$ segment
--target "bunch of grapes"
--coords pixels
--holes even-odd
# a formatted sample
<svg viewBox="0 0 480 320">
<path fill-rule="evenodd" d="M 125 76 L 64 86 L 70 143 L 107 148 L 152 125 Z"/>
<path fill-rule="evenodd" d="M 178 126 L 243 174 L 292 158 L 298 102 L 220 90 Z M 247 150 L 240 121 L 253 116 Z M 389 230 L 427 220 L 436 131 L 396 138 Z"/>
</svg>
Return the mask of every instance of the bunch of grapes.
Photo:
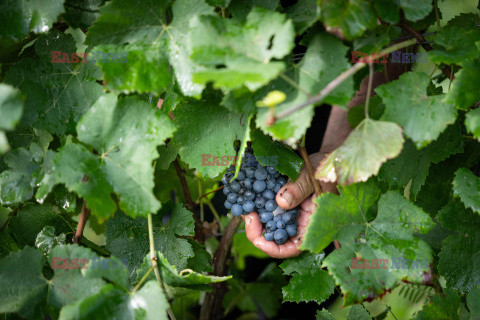
<svg viewBox="0 0 480 320">
<path fill-rule="evenodd" d="M 272 166 L 261 166 L 257 161 L 251 148 L 246 148 L 245 155 L 242 160 L 241 168 L 236 178 L 232 181 L 229 181 L 234 177 L 235 166 L 229 167 L 222 179 L 224 186 L 223 191 L 227 198 L 224 204 L 225 208 L 231 211 L 234 216 L 246 215 L 253 211 L 257 212 L 265 230 L 264 237 L 267 241 L 275 241 L 276 244 L 283 244 L 291 237 L 297 235 L 297 230 L 298 224 L 296 220 L 298 213 L 298 208 L 287 210 L 282 209 L 276 202 L 276 195 L 280 189 L 286 184 L 287 178 L 283 176 Z"/>
</svg>

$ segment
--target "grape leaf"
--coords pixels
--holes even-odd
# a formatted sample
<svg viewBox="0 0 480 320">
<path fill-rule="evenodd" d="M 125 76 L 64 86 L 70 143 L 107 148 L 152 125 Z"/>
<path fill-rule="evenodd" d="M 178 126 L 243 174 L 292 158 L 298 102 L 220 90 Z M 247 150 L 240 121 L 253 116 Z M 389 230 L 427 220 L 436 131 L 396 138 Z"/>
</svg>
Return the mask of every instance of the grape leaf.
<svg viewBox="0 0 480 320">
<path fill-rule="evenodd" d="M 223 19 L 217 16 L 203 16 L 193 20 L 190 25 L 190 41 L 192 53 L 191 57 L 193 61 L 207 67 L 207 69 L 193 73 L 193 81 L 202 84 L 213 81 L 214 87 L 226 89 L 236 88 L 244 85 L 253 91 L 264 85 L 277 76 L 284 68 L 284 64 L 280 62 L 270 62 L 273 58 L 280 59 L 290 52 L 294 44 L 294 36 L 293 23 L 282 14 L 258 7 L 251 10 L 244 26 L 235 21 Z"/>
<path fill-rule="evenodd" d="M 388 159 L 394 158 L 401 152 L 404 141 L 402 134 L 402 130 L 396 123 L 373 120 L 368 118 L 362 121 L 350 134 L 343 144 L 325 158 L 316 173 L 316 177 L 322 181 L 337 182 L 341 184 L 348 184 L 356 182 L 365 181 L 371 176 L 377 174 L 382 164 Z"/>
<path fill-rule="evenodd" d="M 328 34 L 322 33 L 312 39 L 302 61 L 285 74 L 299 85 L 294 87 L 282 78 L 276 80 L 262 90 L 254 97 L 256 101 L 263 99 L 270 91 L 277 90 L 283 91 L 287 96 L 286 100 L 275 107 L 276 112 L 285 111 L 307 101 L 309 97 L 315 95 L 341 73 L 351 66 L 345 57 L 348 49 L 340 40 Z M 262 108 L 258 111 L 256 125 L 264 132 L 269 134 L 275 139 L 283 140 L 290 145 L 295 145 L 309 127 L 313 116 L 313 107 L 307 107 L 281 119 L 276 120 L 275 124 L 269 126 L 267 122 L 269 114 L 268 108 Z M 353 81 L 350 77 L 329 94 L 322 102 L 336 105 L 345 106 L 351 98 L 353 91 Z"/>
<path fill-rule="evenodd" d="M 180 236 L 194 236 L 194 222 L 193 213 L 185 208 L 182 204 L 176 204 L 173 210 L 172 215 L 170 219 L 170 226 L 173 230 L 174 233 Z"/>
<path fill-rule="evenodd" d="M 480 317 L 480 288 L 478 287 L 470 291 L 466 298 L 468 308 L 470 311 L 471 320 L 475 319 Z"/>
<path fill-rule="evenodd" d="M 467 110 L 477 102 L 480 100 L 480 94 L 474 85 L 480 80 L 478 76 L 480 69 L 480 59 L 465 61 L 462 65 L 463 68 L 455 75 L 455 79 L 452 84 L 452 87 L 445 96 L 444 101 L 455 105 L 458 109 Z"/>
<path fill-rule="evenodd" d="M 245 133 L 249 128 L 247 123 L 248 119 L 240 115 L 230 112 L 223 108 L 216 106 L 200 102 L 191 101 L 180 108 L 176 108 L 174 112 L 175 120 L 178 129 L 172 141 L 179 149 L 179 153 L 182 160 L 188 164 L 191 168 L 196 168 L 199 172 L 207 177 L 215 177 L 225 170 L 228 165 L 232 162 L 233 158 L 236 154 L 233 146 L 233 142 L 238 139 L 243 140 Z"/>
<path fill-rule="evenodd" d="M 480 32 L 474 20 L 479 20 L 478 15 L 470 14 L 462 14 L 459 16 L 455 17 L 448 22 L 446 26 L 437 33 L 434 40 L 435 45 L 433 50 L 429 51 L 430 59 L 437 64 L 441 63 L 450 64 L 460 64 L 468 60 L 478 58 L 478 49 L 474 43 L 480 40 Z M 456 35 L 462 34 L 461 39 Z"/>
<path fill-rule="evenodd" d="M 424 305 L 422 309 L 416 315 L 414 319 L 417 320 L 460 320 L 459 313 L 459 309 L 462 305 L 460 296 L 454 291 L 449 288 L 445 289 L 445 295 L 435 295 L 431 297 L 428 303 Z"/>
<path fill-rule="evenodd" d="M 448 125 L 454 123 L 457 115 L 456 109 L 453 105 L 442 102 L 442 95 L 428 96 L 426 89 L 431 81 L 426 73 L 409 72 L 400 76 L 398 80 L 379 86 L 374 90 L 381 96 L 386 108 L 381 120 L 397 122 L 404 130 L 404 134 L 413 140 L 418 148 L 425 146 L 433 140 L 437 139 L 441 132 L 443 132 Z"/>
<path fill-rule="evenodd" d="M 304 253 L 301 256 L 286 260 L 280 265 L 286 275 L 293 275 L 287 286 L 282 289 L 284 301 L 298 302 L 305 302 L 314 301 L 320 304 L 322 302 L 326 300 L 334 291 L 334 282 L 327 272 L 321 268 L 321 263 L 326 254 L 322 253 L 318 254 Z M 308 286 L 304 285 L 308 283 Z"/>
<path fill-rule="evenodd" d="M 465 123 L 466 129 L 470 132 L 480 141 L 480 108 L 477 108 L 466 113 Z"/>
<path fill-rule="evenodd" d="M 189 239 L 189 242 L 192 247 L 194 254 L 192 257 L 188 258 L 187 263 L 187 267 L 199 273 L 209 272 L 208 273 L 214 272 L 211 265 L 212 256 L 207 250 L 206 252 L 205 246 L 193 240 Z"/>
<path fill-rule="evenodd" d="M 31 126 L 49 131 L 57 134 L 74 133 L 75 125 L 81 117 L 99 97 L 102 92 L 102 87 L 95 81 L 102 76 L 98 67 L 90 63 L 70 64 L 71 53 L 76 52 L 74 38 L 69 34 L 63 34 L 53 31 L 45 35 L 40 36 L 35 43 L 35 51 L 39 57 L 39 61 L 29 58 L 22 59 L 11 67 L 6 74 L 5 81 L 19 88 L 26 97 L 24 113 L 20 125 L 25 126 Z M 58 51 L 62 54 L 58 58 L 54 58 L 52 52 Z M 61 63 L 62 59 L 67 54 L 66 63 Z M 59 63 L 51 63 L 58 59 Z"/>
<path fill-rule="evenodd" d="M 97 64 L 101 67 L 107 87 L 111 90 L 116 90 L 120 92 L 151 92 L 156 94 L 160 94 L 168 88 L 171 81 L 168 60 L 166 53 L 159 50 L 160 43 L 155 42 L 151 44 L 140 41 L 137 41 L 133 44 L 128 44 L 123 46 L 109 45 L 102 45 L 98 46 L 90 53 L 94 55 Z"/>
<path fill-rule="evenodd" d="M 320 310 L 317 310 L 316 316 L 316 320 L 335 320 L 335 319 L 327 309 L 323 308 L 320 312 Z"/>
<path fill-rule="evenodd" d="M 2 116 L 0 119 L 0 130 L 13 130 L 17 124 L 21 117 L 23 110 L 23 105 L 24 99 L 20 93 L 14 88 L 8 85 L 0 84 L 0 112 Z"/>
<path fill-rule="evenodd" d="M 69 225 L 60 214 L 56 213 L 54 207 L 49 205 L 27 204 L 18 211 L 16 216 L 13 216 L 8 226 L 10 231 L 17 241 L 19 245 L 24 246 L 24 245 L 35 246 L 36 238 L 43 228 L 47 226 L 54 227 L 58 233 L 68 233 L 72 231 L 71 227 Z"/>
<path fill-rule="evenodd" d="M 454 194 L 460 198 L 467 208 L 471 208 L 475 212 L 480 213 L 480 178 L 476 176 L 469 170 L 464 168 L 458 170 L 455 174 L 455 178 L 453 181 L 453 186 Z"/>
<path fill-rule="evenodd" d="M 327 247 L 329 243 L 335 239 L 339 227 L 349 224 L 353 222 L 359 223 L 363 221 L 361 214 L 366 212 L 377 200 L 381 192 L 372 180 L 365 183 L 359 183 L 344 187 L 339 188 L 340 195 L 329 193 L 324 193 L 314 200 L 317 205 L 316 211 L 312 216 L 304 236 L 301 247 L 302 249 L 314 252 L 320 252 Z"/>
<path fill-rule="evenodd" d="M 10 38 L 15 40 L 19 40 L 25 36 L 30 32 L 39 33 L 47 31 L 51 28 L 53 23 L 57 21 L 57 17 L 64 12 L 64 0 L 54 0 L 45 2 L 41 0 L 8 0 L 2 2 L 0 5 L 0 21 L 2 21 L 3 26 L 0 33 L 0 37 Z"/>
<path fill-rule="evenodd" d="M 160 287 L 156 281 L 149 281 L 143 285 L 141 289 L 132 294 L 115 288 L 112 284 L 108 284 L 99 289 L 97 293 L 64 307 L 61 311 L 59 319 L 64 320 L 68 319 L 71 320 L 101 320 L 111 318 L 125 320 L 151 319 L 168 320 L 167 312 L 168 306 L 168 302 Z"/>
<path fill-rule="evenodd" d="M 384 294 L 386 290 L 392 289 L 399 280 L 404 280 L 416 283 L 423 283 L 425 277 L 430 271 L 429 265 L 432 259 L 431 250 L 425 242 L 414 237 L 413 233 L 425 233 L 435 225 L 431 218 L 419 208 L 415 206 L 397 193 L 390 191 L 381 196 L 378 205 L 378 215 L 373 221 L 369 222 L 364 218 L 365 213 L 357 212 L 356 216 L 351 216 L 349 222 L 340 227 L 338 238 L 342 248 L 331 253 L 323 262 L 323 266 L 327 267 L 344 294 L 344 305 L 354 304 Z"/>
<path fill-rule="evenodd" d="M 300 0 L 295 4 L 286 8 L 286 13 L 288 18 L 292 20 L 297 34 L 301 34 L 314 24 L 319 18 L 320 14 L 320 8 L 318 5 L 316 0 Z"/>
<path fill-rule="evenodd" d="M 80 140 L 92 146 L 99 152 L 102 163 L 100 167 L 103 174 L 120 198 L 120 207 L 128 214 L 134 217 L 138 215 L 146 216 L 149 212 L 156 213 L 161 205 L 152 193 L 154 185 L 153 180 L 154 171 L 152 165 L 153 160 L 158 157 L 157 147 L 173 134 L 175 127 L 167 116 L 154 109 L 149 105 L 133 97 L 119 98 L 112 94 L 107 94 L 99 99 L 77 125 L 78 136 Z"/>
<path fill-rule="evenodd" d="M 259 163 L 264 166 L 275 166 L 278 171 L 287 176 L 294 182 L 298 176 L 303 165 L 303 160 L 288 147 L 279 142 L 273 141 L 273 143 L 269 136 L 264 134 L 258 129 L 252 132 L 252 147 L 254 150 L 255 156 Z"/>
<path fill-rule="evenodd" d="M 364 305 L 353 305 L 350 309 L 348 314 L 347 316 L 347 320 L 370 320 L 372 319 L 370 315 L 367 310 L 362 306 Z"/>
<path fill-rule="evenodd" d="M 107 180 L 105 175 L 101 169 L 99 160 L 81 144 L 69 143 L 59 149 L 54 159 L 55 171 L 55 183 L 64 183 L 68 190 L 76 193 L 87 202 L 87 207 L 91 210 L 92 214 L 102 219 L 107 218 L 113 214 L 116 208 L 116 205 L 111 196 L 113 189 Z"/>
<path fill-rule="evenodd" d="M 74 28 L 82 28 L 87 29 L 93 24 L 100 14 L 99 11 L 100 7 L 104 4 L 106 0 L 65 0 L 65 12 L 64 17 L 70 26 Z"/>
<path fill-rule="evenodd" d="M 330 27 L 339 27 L 346 38 L 350 40 L 363 34 L 365 30 L 376 26 L 376 17 L 375 12 L 370 2 L 365 0 L 327 0 L 321 2 L 321 19 Z"/>
<path fill-rule="evenodd" d="M 123 259 L 127 259 L 128 272 L 130 283 L 134 281 L 136 277 L 136 271 L 140 266 L 145 256 L 149 250 L 148 231 L 147 219 L 140 217 L 132 219 L 121 212 L 117 212 L 114 217 L 109 219 L 106 223 L 106 248 L 115 256 L 123 261 Z M 176 266 L 181 270 L 186 268 L 188 259 L 193 257 L 194 253 L 190 244 L 186 239 L 180 239 L 174 232 L 170 221 L 165 227 L 162 222 L 161 217 L 158 213 L 152 217 L 155 242 L 155 248 L 164 254 L 170 263 Z M 186 226 L 192 224 L 187 220 L 181 219 L 177 219 L 175 230 L 184 230 L 181 232 L 185 234 Z M 183 227 L 180 223 L 186 223 Z M 191 229 L 188 233 L 193 233 Z"/>
<path fill-rule="evenodd" d="M 59 236 L 55 236 L 55 228 L 50 226 L 46 226 L 38 234 L 35 240 L 35 247 L 39 248 L 40 251 L 45 254 L 49 254 L 49 253 L 55 246 L 60 245 L 66 245 L 66 237 L 64 233 L 60 234 Z"/>
<path fill-rule="evenodd" d="M 461 124 L 457 123 L 448 127 L 444 132 L 440 134 L 439 138 L 423 149 L 419 151 L 410 140 L 407 140 L 401 153 L 399 156 L 386 162 L 379 171 L 379 179 L 389 183 L 390 188 L 405 188 L 411 181 L 410 190 L 410 194 L 415 198 L 425 182 L 431 164 L 437 164 L 444 160 L 453 154 L 457 154 L 463 152 L 464 146 L 464 141 L 462 137 L 462 129 Z"/>
<path fill-rule="evenodd" d="M 421 19 L 427 16 L 432 10 L 432 2 L 428 0 L 420 0 L 422 1 L 414 0 L 399 1 L 391 0 L 382 0 L 380 1 L 375 1 L 374 6 L 380 17 L 384 20 L 392 24 L 398 23 L 400 19 L 399 9 L 402 8 L 406 18 L 412 21 L 416 21 Z"/>
<path fill-rule="evenodd" d="M 112 256 L 108 258 L 103 257 L 99 257 L 91 259 L 86 265 L 86 269 L 81 270 L 83 276 L 88 279 L 93 278 L 103 278 L 109 281 L 117 284 L 121 286 L 126 289 L 128 288 L 128 280 L 127 267 L 124 262 Z"/>
<path fill-rule="evenodd" d="M 255 7 L 259 7 L 274 11 L 276 10 L 279 4 L 279 0 L 232 0 L 228 8 L 231 13 L 233 17 L 239 20 L 245 20 L 249 12 Z"/>
</svg>

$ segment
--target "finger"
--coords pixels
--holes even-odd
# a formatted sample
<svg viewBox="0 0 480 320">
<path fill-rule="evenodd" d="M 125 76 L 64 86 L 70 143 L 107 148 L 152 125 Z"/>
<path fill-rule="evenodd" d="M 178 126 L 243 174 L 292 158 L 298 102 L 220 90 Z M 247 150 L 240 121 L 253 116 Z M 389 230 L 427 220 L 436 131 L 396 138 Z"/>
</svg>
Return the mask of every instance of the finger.
<svg viewBox="0 0 480 320">
<path fill-rule="evenodd" d="M 297 206 L 313 193 L 313 186 L 307 174 L 307 170 L 303 168 L 297 180 L 294 183 L 290 181 L 284 186 L 280 189 L 276 197 L 277 204 L 284 209 L 289 209 L 293 208 Z"/>
<path fill-rule="evenodd" d="M 277 245 L 274 241 L 267 241 L 262 237 L 258 237 L 253 243 L 255 246 L 268 255 L 274 258 L 282 259 L 299 255 L 301 251 L 297 247 L 291 240 L 287 241 L 286 243 L 281 245 Z"/>
<path fill-rule="evenodd" d="M 253 243 L 257 238 L 261 236 L 263 230 L 263 226 L 256 212 L 251 212 L 250 214 L 243 216 L 245 222 L 245 226 L 246 234 L 247 238 Z"/>
</svg>

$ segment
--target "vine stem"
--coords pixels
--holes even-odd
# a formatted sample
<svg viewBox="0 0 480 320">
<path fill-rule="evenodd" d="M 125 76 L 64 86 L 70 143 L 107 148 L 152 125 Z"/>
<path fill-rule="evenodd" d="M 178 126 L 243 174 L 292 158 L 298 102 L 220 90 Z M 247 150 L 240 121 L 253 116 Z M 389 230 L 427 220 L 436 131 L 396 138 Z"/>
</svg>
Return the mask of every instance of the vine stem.
<svg viewBox="0 0 480 320">
<path fill-rule="evenodd" d="M 228 257 L 229 257 L 234 235 L 241 222 L 241 217 L 235 217 L 230 220 L 227 226 L 214 255 L 212 265 L 214 272 L 213 272 L 215 276 L 226 276 L 228 269 Z M 200 320 L 210 320 L 217 319 L 222 307 L 223 297 L 227 290 L 226 285 L 224 282 L 213 285 L 212 292 L 206 293 L 200 313 Z"/>
<path fill-rule="evenodd" d="M 281 112 L 277 114 L 274 120 L 277 120 L 285 117 L 307 106 L 320 102 L 329 94 L 335 89 L 344 81 L 361 69 L 367 65 L 367 62 L 359 62 L 354 65 L 342 73 L 333 80 L 316 95 L 309 99 L 305 102 L 299 105 L 287 110 Z M 412 45 L 418 42 L 416 39 L 411 39 L 393 45 L 381 51 L 380 53 L 363 58 L 364 61 L 373 61 L 374 59 L 378 59 L 392 52 Z"/>
<path fill-rule="evenodd" d="M 365 118 L 368 119 L 369 117 L 369 105 L 371 94 L 373 79 L 374 72 L 373 65 L 370 61 L 369 66 L 369 75 L 367 91 L 366 97 L 365 108 Z"/>
<path fill-rule="evenodd" d="M 187 209 L 192 212 L 195 223 L 195 237 L 194 235 L 195 240 L 203 244 L 205 240 L 205 237 L 203 231 L 203 225 L 195 214 L 194 211 L 195 205 L 192 200 L 186 180 L 184 174 L 177 157 L 173 162 L 176 172 L 181 184 L 183 193 L 185 198 L 186 202 Z"/>
<path fill-rule="evenodd" d="M 321 186 L 320 185 L 318 181 L 315 177 L 314 171 L 306 150 L 306 149 L 303 142 L 302 146 L 299 151 L 301 156 L 304 161 L 306 167 L 312 184 L 313 184 L 316 196 L 319 196 L 322 192 Z M 301 139 L 304 140 L 304 139 L 305 138 Z"/>
<path fill-rule="evenodd" d="M 86 201 L 83 201 L 83 203 L 76 231 L 73 238 L 73 243 L 77 243 L 77 244 L 81 242 L 83 236 L 83 232 L 89 215 L 89 210 L 88 210 Z"/>
<path fill-rule="evenodd" d="M 149 246 L 150 248 L 150 258 L 152 265 L 151 269 L 153 269 L 157 280 L 164 295 L 169 303 L 170 299 L 168 295 L 160 272 L 158 268 L 157 258 L 155 249 L 154 240 L 153 227 L 152 216 L 150 212 L 147 217 L 148 223 Z M 167 312 L 171 320 L 176 320 L 174 315 L 169 305 Z M 147 276 L 145 274 L 144 278 Z M 148 273 L 152 271 L 146 272 Z"/>
</svg>

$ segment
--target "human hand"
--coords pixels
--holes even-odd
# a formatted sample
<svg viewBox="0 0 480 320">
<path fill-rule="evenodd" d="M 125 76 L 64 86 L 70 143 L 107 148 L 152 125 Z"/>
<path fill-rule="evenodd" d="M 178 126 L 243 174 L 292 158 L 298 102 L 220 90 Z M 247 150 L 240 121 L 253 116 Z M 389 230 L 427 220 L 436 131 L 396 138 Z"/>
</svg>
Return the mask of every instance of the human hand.
<svg viewBox="0 0 480 320">
<path fill-rule="evenodd" d="M 266 241 L 262 234 L 265 230 L 256 212 L 252 212 L 248 215 L 242 216 L 245 222 L 246 236 L 255 246 L 270 256 L 276 258 L 287 258 L 296 256 L 301 253 L 300 247 L 307 226 L 310 220 L 310 216 L 315 212 L 316 206 L 312 199 L 317 195 L 311 196 L 314 190 L 313 183 L 309 177 L 307 169 L 303 167 L 298 178 L 294 183 L 290 181 L 278 191 L 276 198 L 277 204 L 284 209 L 288 210 L 299 206 L 299 214 L 297 218 L 298 226 L 298 234 L 283 244 L 278 245 L 273 241 Z M 325 156 L 325 153 L 320 152 L 309 156 L 313 167 L 316 167 Z M 336 192 L 336 186 L 331 183 L 321 183 L 323 192 Z"/>
</svg>

